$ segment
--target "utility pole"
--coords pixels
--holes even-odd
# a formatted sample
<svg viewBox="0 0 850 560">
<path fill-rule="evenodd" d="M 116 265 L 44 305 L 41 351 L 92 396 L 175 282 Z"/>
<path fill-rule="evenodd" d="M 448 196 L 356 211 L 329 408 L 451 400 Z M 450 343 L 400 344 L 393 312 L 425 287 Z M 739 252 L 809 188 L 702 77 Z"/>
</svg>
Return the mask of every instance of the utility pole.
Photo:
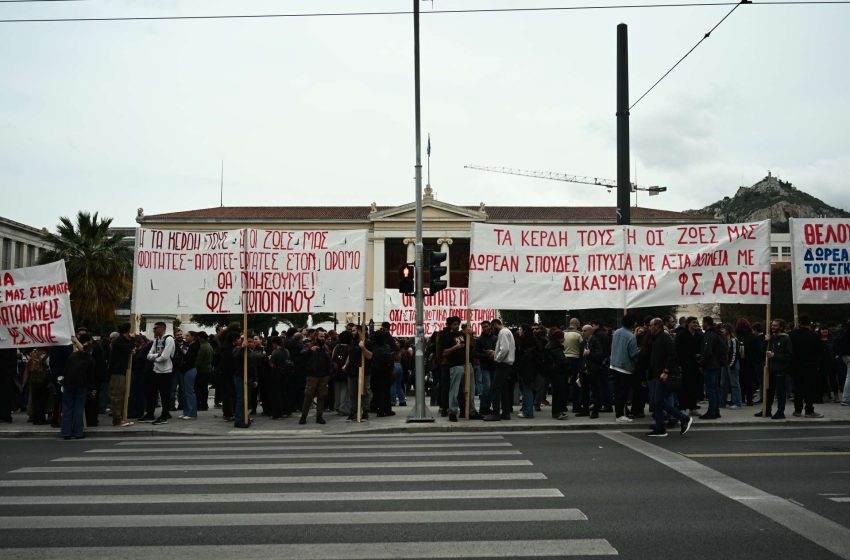
<svg viewBox="0 0 850 560">
<path fill-rule="evenodd" d="M 629 155 L 630 151 L 629 126 L 629 97 L 628 46 L 628 32 L 626 24 L 618 24 L 617 29 L 617 167 L 617 200 L 616 221 L 617 225 L 630 226 L 630 201 L 631 189 Z M 623 309 L 619 315 L 623 318 L 627 309 Z"/>
<path fill-rule="evenodd" d="M 419 15 L 419 0 L 413 0 L 414 14 L 414 66 L 415 138 L 415 191 L 416 221 L 415 262 L 415 310 L 416 314 L 415 335 L 415 404 L 407 420 L 409 422 L 433 422 L 434 418 L 425 403 L 424 355 L 425 343 L 424 325 L 423 262 L 422 211 L 422 175 L 421 152 L 420 85 Z"/>
<path fill-rule="evenodd" d="M 631 224 L 630 215 L 630 201 L 631 189 L 629 155 L 630 146 L 629 135 L 629 106 L 628 37 L 626 24 L 618 24 L 617 29 L 617 167 L 617 225 L 627 225 Z"/>
</svg>

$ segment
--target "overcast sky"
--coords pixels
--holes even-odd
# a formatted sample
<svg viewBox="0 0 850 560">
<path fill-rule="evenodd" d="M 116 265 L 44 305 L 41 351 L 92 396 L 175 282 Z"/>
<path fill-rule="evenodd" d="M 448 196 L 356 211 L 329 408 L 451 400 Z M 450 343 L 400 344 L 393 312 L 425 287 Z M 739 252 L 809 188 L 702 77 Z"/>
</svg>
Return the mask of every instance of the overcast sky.
<svg viewBox="0 0 850 560">
<path fill-rule="evenodd" d="M 88 209 L 114 218 L 115 225 L 134 225 L 137 207 L 151 214 L 219 205 L 220 164 L 224 160 L 224 205 L 394 205 L 414 200 L 413 16 L 382 16 L 170 21 L 0 24 L 0 216 L 52 230 L 60 216 Z M 629 24 L 631 97 L 633 101 L 730 10 L 728 6 L 681 8 L 455 14 L 428 14 L 432 3 L 424 1 L 421 22 L 423 161 L 426 132 L 432 136 L 431 181 L 439 200 L 456 204 L 521 205 L 614 205 L 616 195 L 598 187 L 464 170 L 467 163 L 616 178 L 616 24 Z M 746 6 L 742 6 L 631 112 L 632 168 L 639 184 L 668 186 L 668 192 L 651 199 L 641 194 L 637 204 L 675 210 L 702 207 L 761 179 L 769 170 L 831 204 L 845 208 L 850 162 L 847 54 L 850 50 L 850 5 Z M 84 0 L 80 1 L 0 4 L 0 18 L 87 17 L 410 10 L 408 0 Z M 435 0 L 434 9 L 584 5 L 574 0 Z"/>
</svg>

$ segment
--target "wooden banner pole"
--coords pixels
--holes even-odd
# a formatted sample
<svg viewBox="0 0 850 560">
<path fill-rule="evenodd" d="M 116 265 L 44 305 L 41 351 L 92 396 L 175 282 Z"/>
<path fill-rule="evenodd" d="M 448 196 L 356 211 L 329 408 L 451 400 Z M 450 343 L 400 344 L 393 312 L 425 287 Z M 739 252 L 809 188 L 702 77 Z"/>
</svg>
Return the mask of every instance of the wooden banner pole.
<svg viewBox="0 0 850 560">
<path fill-rule="evenodd" d="M 248 314 L 246 310 L 243 314 L 244 335 L 243 333 L 243 415 L 243 423 L 245 426 L 249 426 L 250 422 L 248 414 L 249 407 L 248 378 Z"/>
<path fill-rule="evenodd" d="M 358 423 L 362 421 L 362 404 L 363 396 L 365 393 L 365 352 L 361 348 L 361 361 L 358 373 L 357 412 L 357 421 Z M 364 311 L 363 316 L 364 321 L 361 323 L 360 330 L 364 347 L 365 347 L 367 340 L 367 333 L 365 320 L 366 316 Z"/>
<path fill-rule="evenodd" d="M 128 358 L 128 363 L 125 375 L 125 382 L 123 406 L 123 427 L 134 424 L 129 420 L 129 402 L 130 390 L 132 379 L 132 367 L 135 348 L 135 342 L 132 338 L 135 332 L 132 328 L 136 321 L 135 315 L 131 315 L 130 321 L 131 329 L 131 339 L 133 347 Z"/>
<path fill-rule="evenodd" d="M 793 310 L 794 324 L 793 328 L 799 328 L 799 315 L 798 304 L 794 303 L 793 306 Z"/>
<path fill-rule="evenodd" d="M 769 374 L 770 370 L 769 363 L 769 359 L 767 356 L 767 352 L 770 344 L 766 342 L 765 347 L 765 362 L 763 370 L 763 376 L 762 393 L 761 397 L 762 401 L 762 416 L 767 418 L 768 408 L 768 401 L 767 397 L 769 385 Z M 766 328 L 765 332 L 767 336 L 772 338 L 771 327 L 771 307 L 769 303 L 766 307 Z"/>
<path fill-rule="evenodd" d="M 465 349 L 465 417 L 468 421 L 470 417 L 470 406 L 472 397 L 471 384 L 470 345 L 471 344 L 470 327 L 471 312 L 469 308 L 467 308 L 466 315 Z"/>
</svg>

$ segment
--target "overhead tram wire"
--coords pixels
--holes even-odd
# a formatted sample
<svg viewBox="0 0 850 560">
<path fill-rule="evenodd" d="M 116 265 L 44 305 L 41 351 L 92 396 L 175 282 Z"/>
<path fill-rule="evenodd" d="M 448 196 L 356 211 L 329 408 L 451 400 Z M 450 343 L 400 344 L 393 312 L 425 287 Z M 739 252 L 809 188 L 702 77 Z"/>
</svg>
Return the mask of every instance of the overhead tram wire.
<svg viewBox="0 0 850 560">
<path fill-rule="evenodd" d="M 230 14 L 208 15 L 163 16 L 76 17 L 0 19 L 0 23 L 61 23 L 84 22 L 136 21 L 255 19 L 322 17 L 391 16 L 403 16 L 411 15 L 413 11 L 382 11 L 376 12 L 353 11 L 349 12 L 328 12 L 265 14 Z M 655 3 L 651 4 L 592 5 L 578 6 L 507 8 L 488 8 L 444 10 L 421 11 L 422 15 L 439 14 L 511 13 L 518 12 L 585 11 L 623 9 L 650 9 L 728 6 L 739 6 L 742 2 L 690 2 L 688 3 L 662 4 Z M 769 0 L 762 2 L 744 2 L 756 5 L 768 6 L 791 5 L 850 5 L 850 0 L 815 0 L 811 1 L 793 0 Z M 67 2 L 81 2 L 85 0 L 0 0 L 0 4 L 4 3 Z"/>
<path fill-rule="evenodd" d="M 644 93 L 629 107 L 629 112 L 659 84 L 698 47 L 729 17 L 743 4 L 752 4 L 752 0 L 741 0 L 731 10 L 688 51 Z"/>
</svg>

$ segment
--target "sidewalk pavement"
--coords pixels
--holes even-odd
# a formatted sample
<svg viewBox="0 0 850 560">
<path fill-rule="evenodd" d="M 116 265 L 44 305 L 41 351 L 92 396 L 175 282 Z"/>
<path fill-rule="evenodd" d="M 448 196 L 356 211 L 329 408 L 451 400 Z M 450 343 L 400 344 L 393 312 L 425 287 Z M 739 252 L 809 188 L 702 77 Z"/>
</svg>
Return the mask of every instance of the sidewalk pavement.
<svg viewBox="0 0 850 560">
<path fill-rule="evenodd" d="M 598 419 L 577 418 L 572 414 L 565 420 L 552 419 L 550 407 L 543 406 L 534 418 L 523 419 L 512 413 L 512 419 L 493 422 L 461 419 L 457 422 L 449 422 L 448 418 L 440 417 L 437 407 L 429 407 L 436 420 L 426 423 L 408 423 L 407 419 L 414 399 L 408 398 L 408 406 L 394 408 L 396 416 L 379 418 L 371 413 L 369 420 L 359 423 L 346 421 L 346 417 L 333 412 L 325 412 L 326 425 L 315 423 L 315 410 L 311 411 L 306 425 L 298 425 L 298 413 L 287 419 L 275 420 L 257 414 L 249 429 L 235 429 L 232 422 L 224 421 L 220 408 L 199 412 L 198 420 L 180 420 L 176 412 L 166 425 L 154 426 L 150 423 L 137 423 L 128 427 L 112 427 L 110 416 L 100 415 L 100 426 L 87 428 L 85 434 L 90 437 L 211 436 L 255 437 L 260 436 L 298 436 L 389 433 L 465 432 L 568 430 L 648 429 L 652 421 L 650 414 L 631 423 L 616 423 L 613 413 L 602 413 Z M 737 410 L 721 409 L 721 418 L 716 420 L 701 420 L 695 417 L 694 431 L 701 427 L 816 426 L 835 425 L 850 425 L 850 407 L 832 403 L 816 405 L 815 410 L 823 414 L 825 418 L 817 419 L 792 417 L 793 403 L 788 404 L 785 421 L 753 417 L 760 407 L 744 406 Z M 12 424 L 0 423 L 0 438 L 35 437 L 58 437 L 59 430 L 48 426 L 35 426 L 27 422 L 26 413 L 14 413 Z"/>
</svg>

